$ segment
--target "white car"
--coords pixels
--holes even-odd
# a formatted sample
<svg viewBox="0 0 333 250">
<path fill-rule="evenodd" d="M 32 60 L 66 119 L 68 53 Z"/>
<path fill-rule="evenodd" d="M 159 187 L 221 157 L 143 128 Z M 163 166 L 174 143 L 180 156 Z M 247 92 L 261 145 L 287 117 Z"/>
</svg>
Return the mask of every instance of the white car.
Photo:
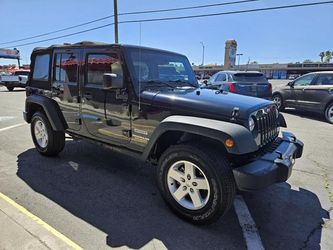
<svg viewBox="0 0 333 250">
<path fill-rule="evenodd" d="M 25 89 L 28 78 L 28 76 L 30 72 L 26 70 L 19 70 L 14 73 L 15 74 L 9 75 L 0 75 L 0 81 L 3 86 L 7 87 L 8 91 L 14 91 L 12 90 L 16 87 L 21 87 Z"/>
</svg>

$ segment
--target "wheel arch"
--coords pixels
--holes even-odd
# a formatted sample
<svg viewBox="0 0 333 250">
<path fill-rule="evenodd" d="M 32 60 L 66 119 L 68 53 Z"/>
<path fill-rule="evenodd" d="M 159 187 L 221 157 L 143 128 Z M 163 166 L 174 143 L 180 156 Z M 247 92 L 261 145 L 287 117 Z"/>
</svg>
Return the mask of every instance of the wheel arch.
<svg viewBox="0 0 333 250">
<path fill-rule="evenodd" d="M 34 113 L 38 111 L 44 112 L 48 119 L 51 125 L 53 130 L 58 131 L 63 131 L 67 129 L 68 127 L 67 123 L 60 109 L 58 104 L 53 100 L 47 97 L 34 95 L 35 96 L 29 96 L 26 98 L 25 107 L 25 120 L 29 123 L 31 123 L 31 120 Z"/>
<path fill-rule="evenodd" d="M 184 142 L 184 141 L 199 140 L 217 145 L 223 152 L 237 155 L 244 154 L 256 151 L 258 148 L 250 131 L 246 128 L 238 124 L 227 122 L 202 118 L 186 116 L 170 116 L 162 121 L 158 127 L 155 130 L 150 139 L 142 156 L 144 160 L 150 159 L 152 155 L 160 156 L 160 155 L 165 149 L 171 145 L 177 144 L 179 141 Z M 233 148 L 227 148 L 224 144 L 226 139 L 231 139 L 235 142 Z"/>
</svg>

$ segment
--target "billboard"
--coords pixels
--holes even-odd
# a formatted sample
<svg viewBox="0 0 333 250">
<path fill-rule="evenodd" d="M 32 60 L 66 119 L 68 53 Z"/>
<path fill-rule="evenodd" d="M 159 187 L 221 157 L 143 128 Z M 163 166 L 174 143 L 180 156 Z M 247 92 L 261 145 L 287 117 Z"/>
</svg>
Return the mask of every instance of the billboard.
<svg viewBox="0 0 333 250">
<path fill-rule="evenodd" d="M 13 59 L 20 59 L 20 54 L 19 50 L 15 49 L 11 50 L 12 49 L 0 49 L 0 58 Z"/>
</svg>

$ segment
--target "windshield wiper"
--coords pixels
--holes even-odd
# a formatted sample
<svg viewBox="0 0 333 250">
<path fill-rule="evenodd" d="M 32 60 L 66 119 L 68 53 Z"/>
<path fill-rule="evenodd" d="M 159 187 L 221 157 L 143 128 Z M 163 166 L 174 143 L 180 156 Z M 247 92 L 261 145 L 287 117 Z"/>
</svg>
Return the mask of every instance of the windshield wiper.
<svg viewBox="0 0 333 250">
<path fill-rule="evenodd" d="M 168 82 L 175 83 L 182 83 L 186 84 L 195 88 L 197 88 L 197 86 L 195 86 L 189 82 L 188 81 L 177 79 L 179 80 L 172 80 Z"/>
<path fill-rule="evenodd" d="M 162 81 L 158 80 L 149 80 L 147 81 L 143 81 L 140 83 L 145 83 L 146 85 L 146 87 L 151 86 L 165 86 L 169 87 L 173 89 L 175 88 L 175 86 L 167 82 Z"/>
</svg>

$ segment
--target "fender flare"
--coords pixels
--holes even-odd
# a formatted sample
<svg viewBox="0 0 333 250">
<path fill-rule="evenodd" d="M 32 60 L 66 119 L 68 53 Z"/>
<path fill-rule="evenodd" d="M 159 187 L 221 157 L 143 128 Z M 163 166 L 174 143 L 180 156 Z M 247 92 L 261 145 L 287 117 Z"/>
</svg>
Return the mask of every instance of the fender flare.
<svg viewBox="0 0 333 250">
<path fill-rule="evenodd" d="M 57 103 L 52 99 L 44 96 L 36 95 L 31 95 L 26 98 L 25 107 L 25 112 L 24 117 L 26 121 L 26 122 L 31 123 L 31 118 L 32 120 L 33 113 L 31 109 L 31 104 L 36 104 L 40 106 L 41 106 L 47 117 L 51 125 L 53 130 L 58 131 L 62 131 L 67 130 L 68 126 L 62 113 Z"/>
<path fill-rule="evenodd" d="M 259 149 L 250 131 L 246 128 L 238 124 L 222 121 L 204 118 L 193 117 L 189 116 L 183 116 L 173 115 L 175 116 L 170 116 L 163 120 L 153 133 L 142 155 L 144 160 L 147 160 L 153 148 L 157 141 L 165 132 L 172 131 L 177 131 L 186 132 L 207 137 L 216 140 L 220 142 L 224 145 L 225 140 L 229 138 L 234 140 L 234 145 L 231 149 L 226 147 L 227 153 L 233 154 L 240 155 L 256 151 Z"/>
</svg>

